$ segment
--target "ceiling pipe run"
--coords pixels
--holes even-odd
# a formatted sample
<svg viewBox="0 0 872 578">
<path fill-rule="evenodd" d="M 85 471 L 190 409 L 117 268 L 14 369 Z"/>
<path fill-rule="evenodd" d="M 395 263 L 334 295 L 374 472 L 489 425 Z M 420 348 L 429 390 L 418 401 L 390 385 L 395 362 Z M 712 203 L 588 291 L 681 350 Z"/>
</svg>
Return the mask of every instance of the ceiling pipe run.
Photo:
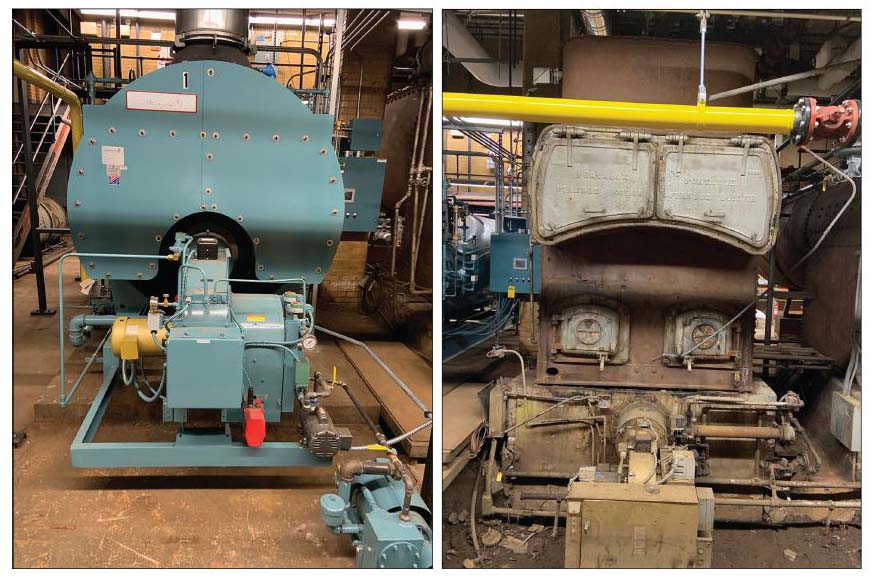
<svg viewBox="0 0 872 578">
<path fill-rule="evenodd" d="M 591 36 L 608 36 L 609 34 L 607 22 L 603 10 L 580 10 L 580 12 L 585 34 Z"/>
<path fill-rule="evenodd" d="M 443 15 L 443 47 L 464 66 L 471 75 L 479 81 L 485 84 L 496 87 L 523 87 L 523 62 L 518 62 L 514 67 L 506 62 L 496 62 L 470 33 L 460 19 L 446 11 Z"/>
<path fill-rule="evenodd" d="M 821 76 L 827 74 L 835 69 L 849 74 L 859 65 L 860 61 L 859 59 L 828 65 L 807 71 L 756 83 L 739 88 L 730 90 L 715 94 L 709 97 L 708 101 L 709 103 L 739 95 L 785 84 L 793 83 L 798 81 Z"/>
<path fill-rule="evenodd" d="M 807 13 L 788 11 L 783 12 L 767 10 L 759 10 L 705 9 L 710 15 L 719 15 L 773 19 L 793 19 L 849 23 L 857 23 L 861 22 L 861 16 L 846 16 L 822 13 Z M 650 9 L 651 12 L 658 12 L 692 14 L 699 14 L 699 9 Z"/>
</svg>

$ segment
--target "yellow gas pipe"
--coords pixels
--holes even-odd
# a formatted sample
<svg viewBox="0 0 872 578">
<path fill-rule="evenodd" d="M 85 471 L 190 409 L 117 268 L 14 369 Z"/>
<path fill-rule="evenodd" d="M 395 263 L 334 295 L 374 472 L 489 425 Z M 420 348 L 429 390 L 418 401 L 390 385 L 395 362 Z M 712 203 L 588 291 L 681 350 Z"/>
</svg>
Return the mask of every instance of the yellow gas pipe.
<svg viewBox="0 0 872 578">
<path fill-rule="evenodd" d="M 545 123 L 574 124 L 591 126 L 640 128 L 665 130 L 708 131 L 739 133 L 790 134 L 794 129 L 797 115 L 793 109 L 774 109 L 637 103 L 515 96 L 444 93 L 442 101 L 444 116 L 463 116 Z"/>
<path fill-rule="evenodd" d="M 28 83 L 43 89 L 70 105 L 70 125 L 74 153 L 83 135 L 83 117 L 81 101 L 76 94 L 38 72 L 26 66 L 17 59 L 13 60 L 13 75 L 22 79 Z"/>
</svg>

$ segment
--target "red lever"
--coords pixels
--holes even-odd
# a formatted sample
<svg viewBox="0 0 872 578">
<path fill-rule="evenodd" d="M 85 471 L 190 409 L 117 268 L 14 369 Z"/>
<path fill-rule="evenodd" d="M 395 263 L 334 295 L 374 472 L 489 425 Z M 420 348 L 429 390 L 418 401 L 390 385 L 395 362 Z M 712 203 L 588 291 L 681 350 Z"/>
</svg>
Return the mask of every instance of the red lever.
<svg viewBox="0 0 872 578">
<path fill-rule="evenodd" d="M 244 408 L 243 424 L 244 436 L 246 444 L 251 447 L 258 447 L 263 443 L 266 433 L 266 425 L 264 412 L 260 400 L 256 400 L 255 405 L 250 407 Z"/>
</svg>

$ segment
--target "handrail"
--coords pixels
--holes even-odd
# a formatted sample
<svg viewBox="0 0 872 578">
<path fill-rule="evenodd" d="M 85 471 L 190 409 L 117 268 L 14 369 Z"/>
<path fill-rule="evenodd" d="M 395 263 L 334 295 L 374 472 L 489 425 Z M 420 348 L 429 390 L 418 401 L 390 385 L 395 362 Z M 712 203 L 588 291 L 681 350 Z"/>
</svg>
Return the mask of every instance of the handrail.
<svg viewBox="0 0 872 578">
<path fill-rule="evenodd" d="M 36 125 L 47 101 L 52 94 L 47 92 L 43 98 L 37 111 L 32 120 L 30 127 L 31 132 Z M 13 158 L 13 164 L 17 162 L 20 155 L 24 148 L 24 144 L 22 142 L 19 146 Z M 60 64 L 61 69 L 66 63 L 69 58 L 69 53 Z M 56 76 L 50 80 L 57 80 L 59 73 L 52 73 Z"/>
<path fill-rule="evenodd" d="M 70 119 L 74 153 L 83 135 L 83 117 L 81 100 L 74 93 L 24 64 L 19 59 L 14 59 L 13 66 L 13 75 L 45 90 L 69 104 L 70 108 Z"/>
<path fill-rule="evenodd" d="M 42 132 L 40 139 L 33 152 L 33 160 L 35 162 L 48 135 L 49 129 L 52 129 L 52 123 L 48 122 Z M 24 188 L 27 181 L 26 175 L 24 175 L 13 196 L 13 204 L 17 201 Z M 57 116 L 60 106 L 64 102 L 60 99 L 57 99 L 57 104 L 53 106 L 52 113 L 53 117 Z M 43 172 L 43 168 L 40 168 L 39 174 L 37 176 L 37 185 L 39 184 Z M 55 139 L 59 131 L 60 130 L 54 130 Z M 46 96 L 52 96 L 49 92 Z"/>
</svg>

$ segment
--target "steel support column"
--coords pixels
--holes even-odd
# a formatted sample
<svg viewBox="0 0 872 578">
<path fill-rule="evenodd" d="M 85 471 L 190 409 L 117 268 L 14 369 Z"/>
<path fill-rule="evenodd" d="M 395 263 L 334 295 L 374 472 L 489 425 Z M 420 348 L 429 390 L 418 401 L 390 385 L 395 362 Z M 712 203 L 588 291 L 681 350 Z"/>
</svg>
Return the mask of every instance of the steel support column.
<svg viewBox="0 0 872 578">
<path fill-rule="evenodd" d="M 31 315 L 54 315 L 56 310 L 48 308 L 46 294 L 44 270 L 42 256 L 42 245 L 39 230 L 39 222 L 36 178 L 33 165 L 33 152 L 31 140 L 27 82 L 22 78 L 18 78 L 18 101 L 22 125 L 22 134 L 24 149 L 25 181 L 30 217 L 30 237 L 33 254 L 33 269 L 36 276 L 36 280 L 38 299 L 38 309 L 31 311 Z M 19 58 L 24 58 L 23 50 L 19 50 Z"/>
</svg>

